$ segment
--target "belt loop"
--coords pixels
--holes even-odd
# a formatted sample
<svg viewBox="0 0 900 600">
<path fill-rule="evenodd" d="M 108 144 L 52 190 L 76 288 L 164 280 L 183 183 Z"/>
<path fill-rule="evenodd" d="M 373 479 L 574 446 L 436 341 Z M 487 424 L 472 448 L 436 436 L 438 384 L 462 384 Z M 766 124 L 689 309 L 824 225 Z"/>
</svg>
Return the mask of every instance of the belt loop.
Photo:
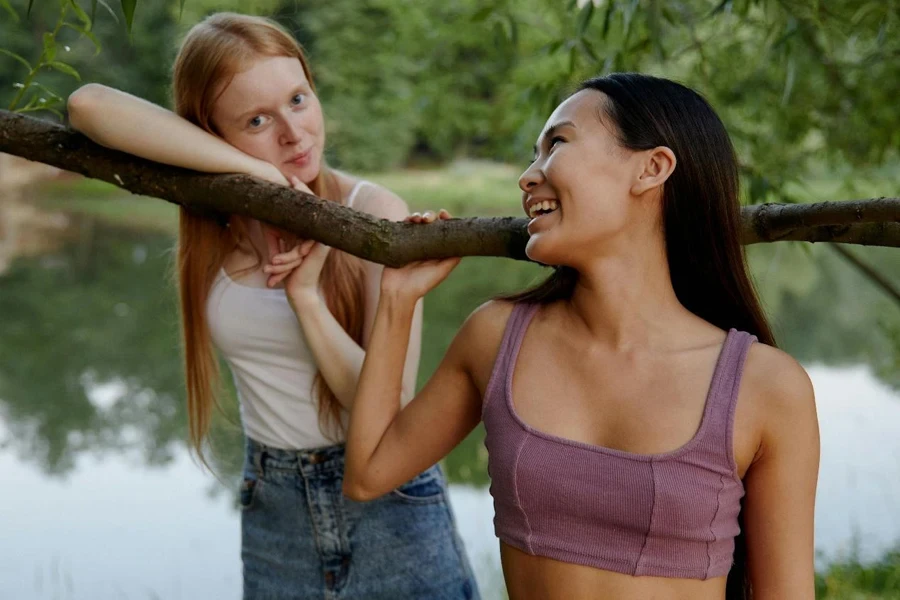
<svg viewBox="0 0 900 600">
<path fill-rule="evenodd" d="M 253 461 L 254 467 L 258 476 L 264 476 L 264 466 L 266 455 L 265 449 L 260 449 L 255 451 L 253 455 Z"/>
</svg>

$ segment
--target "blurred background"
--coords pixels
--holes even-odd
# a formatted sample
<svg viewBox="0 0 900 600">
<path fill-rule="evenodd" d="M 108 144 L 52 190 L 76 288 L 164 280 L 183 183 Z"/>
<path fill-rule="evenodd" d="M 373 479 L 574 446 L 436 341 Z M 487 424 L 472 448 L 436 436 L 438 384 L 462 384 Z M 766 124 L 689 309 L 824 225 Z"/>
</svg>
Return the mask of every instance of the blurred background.
<svg viewBox="0 0 900 600">
<path fill-rule="evenodd" d="M 830 201 L 898 195 L 900 184 L 900 50 L 897 1 L 683 0 L 328 0 L 0 0 L 0 106 L 28 110 L 43 118 L 64 119 L 64 98 L 82 82 L 99 81 L 168 106 L 170 68 L 181 34 L 210 12 L 232 10 L 271 16 L 291 30 L 306 47 L 326 114 L 330 163 L 383 184 L 403 196 L 414 210 L 445 207 L 456 215 L 519 215 L 518 178 L 546 116 L 580 79 L 613 71 L 636 70 L 680 80 L 704 94 L 724 119 L 739 152 L 745 203 Z M 241 457 L 240 432 L 233 397 L 215 431 L 215 477 L 189 458 L 172 269 L 176 213 L 173 205 L 0 154 L 0 599 L 236 599 L 240 597 L 239 519 L 234 493 Z M 898 249 L 781 242 L 748 247 L 752 271 L 780 345 L 808 368 L 816 390 L 822 440 L 816 535 L 819 598 L 900 598 L 900 253 Z M 539 267 L 504 259 L 466 258 L 450 279 L 427 297 L 420 385 L 429 377 L 465 316 L 491 296 L 531 284 L 545 274 Z M 455 515 L 486 599 L 505 598 L 486 476 L 486 454 L 480 427 L 445 460 Z"/>
</svg>

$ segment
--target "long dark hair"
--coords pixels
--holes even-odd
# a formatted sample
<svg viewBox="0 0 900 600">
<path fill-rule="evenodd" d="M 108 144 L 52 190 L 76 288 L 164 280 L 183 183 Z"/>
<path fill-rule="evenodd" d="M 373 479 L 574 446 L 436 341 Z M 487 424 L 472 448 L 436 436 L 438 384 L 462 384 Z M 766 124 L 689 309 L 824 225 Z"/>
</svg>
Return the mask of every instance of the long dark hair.
<svg viewBox="0 0 900 600">
<path fill-rule="evenodd" d="M 724 330 L 734 328 L 754 334 L 762 343 L 774 346 L 775 341 L 749 276 L 743 247 L 740 242 L 739 176 L 735 152 L 724 126 L 710 105 L 695 91 L 669 80 L 633 73 L 622 73 L 586 80 L 578 90 L 598 90 L 607 96 L 601 107 L 604 117 L 616 126 L 618 142 L 623 147 L 637 152 L 663 146 L 670 148 L 677 158 L 677 166 L 663 188 L 663 224 L 669 270 L 676 297 L 691 312 Z M 516 302 L 548 303 L 571 298 L 578 280 L 578 272 L 569 267 L 555 267 L 552 274 L 535 288 L 504 298 Z M 753 597 L 748 576 L 742 512 L 739 520 L 741 532 L 735 540 L 734 564 L 728 576 L 726 598 L 730 600 L 746 600 Z"/>
</svg>

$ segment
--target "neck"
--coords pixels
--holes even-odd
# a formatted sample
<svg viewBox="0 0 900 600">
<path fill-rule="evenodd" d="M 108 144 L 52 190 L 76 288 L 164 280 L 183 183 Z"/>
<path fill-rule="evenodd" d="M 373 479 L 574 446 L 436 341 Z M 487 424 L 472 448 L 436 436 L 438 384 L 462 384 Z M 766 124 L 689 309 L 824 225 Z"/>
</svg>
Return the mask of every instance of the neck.
<svg viewBox="0 0 900 600">
<path fill-rule="evenodd" d="M 663 236 L 653 232 L 647 232 L 643 235 L 631 234 L 620 239 L 614 252 L 598 253 L 590 263 L 578 267 L 579 279 L 569 305 L 575 318 L 579 319 L 595 339 L 614 348 L 623 349 L 657 344 L 678 335 L 697 323 L 698 317 L 687 311 L 677 298 L 671 280 Z"/>
</svg>

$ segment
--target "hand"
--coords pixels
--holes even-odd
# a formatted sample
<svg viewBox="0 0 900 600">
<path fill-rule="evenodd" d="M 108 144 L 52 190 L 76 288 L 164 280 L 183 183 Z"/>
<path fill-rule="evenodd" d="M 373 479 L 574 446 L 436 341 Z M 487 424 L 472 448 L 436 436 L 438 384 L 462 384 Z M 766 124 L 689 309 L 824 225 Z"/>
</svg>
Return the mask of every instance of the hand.
<svg viewBox="0 0 900 600">
<path fill-rule="evenodd" d="M 444 259 L 417 261 L 396 269 L 385 267 L 382 274 L 381 287 L 382 293 L 420 298 L 441 283 L 459 263 L 461 259 L 457 257 Z M 414 213 L 405 219 L 405 223 L 426 224 L 433 223 L 436 219 L 447 220 L 452 217 L 447 210 L 441 209 L 438 214 L 428 211 L 423 214 Z"/>
<path fill-rule="evenodd" d="M 262 160 L 256 162 L 253 168 L 248 171 L 248 174 L 263 180 L 280 185 L 287 186 L 291 185 L 287 178 L 283 175 L 277 167 L 270 163 Z"/>
<path fill-rule="evenodd" d="M 262 270 L 268 275 L 267 285 L 272 288 L 284 280 L 287 296 L 293 301 L 306 297 L 317 298 L 319 278 L 330 248 L 313 240 L 303 240 L 272 227 L 265 227 L 264 231 L 269 255 L 269 261 Z M 291 183 L 295 190 L 308 191 L 307 187 L 296 177 L 291 177 Z"/>
</svg>

